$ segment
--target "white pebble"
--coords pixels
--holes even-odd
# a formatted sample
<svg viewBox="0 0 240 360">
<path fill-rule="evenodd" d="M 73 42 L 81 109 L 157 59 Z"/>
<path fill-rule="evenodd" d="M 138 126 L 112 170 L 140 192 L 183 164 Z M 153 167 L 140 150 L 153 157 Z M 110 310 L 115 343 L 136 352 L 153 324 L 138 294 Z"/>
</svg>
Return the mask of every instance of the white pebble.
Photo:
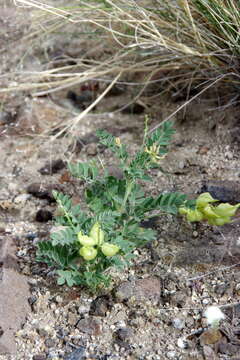
<svg viewBox="0 0 240 360">
<path fill-rule="evenodd" d="M 209 304 L 210 301 L 211 300 L 206 298 L 202 300 L 203 305 L 205 305 Z"/>
<path fill-rule="evenodd" d="M 176 352 L 174 351 L 168 351 L 170 352 L 166 352 L 168 353 L 166 354 L 168 359 L 176 359 Z"/>
<path fill-rule="evenodd" d="M 172 324 L 174 328 L 181 330 L 184 328 L 185 324 L 184 320 L 179 318 L 175 318 L 172 320 Z"/>
<path fill-rule="evenodd" d="M 177 342 L 178 347 L 182 349 L 186 349 L 188 346 L 188 344 L 186 340 L 182 338 L 179 338 Z"/>
</svg>

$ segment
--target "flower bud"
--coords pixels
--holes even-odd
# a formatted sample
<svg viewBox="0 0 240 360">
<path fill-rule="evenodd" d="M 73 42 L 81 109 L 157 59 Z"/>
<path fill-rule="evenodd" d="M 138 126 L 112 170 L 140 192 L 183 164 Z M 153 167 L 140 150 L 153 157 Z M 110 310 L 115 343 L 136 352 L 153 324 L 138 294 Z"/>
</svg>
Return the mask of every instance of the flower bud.
<svg viewBox="0 0 240 360">
<path fill-rule="evenodd" d="M 210 203 L 218 201 L 219 200 L 214 199 L 210 194 L 210 193 L 207 192 L 205 193 L 200 194 L 196 200 L 196 207 L 199 208 L 203 208 Z"/>
<path fill-rule="evenodd" d="M 117 254 L 117 252 L 121 249 L 116 245 L 108 243 L 104 243 L 101 247 L 101 249 L 104 255 L 108 257 L 111 257 Z"/>
<path fill-rule="evenodd" d="M 92 246 L 96 245 L 96 240 L 91 237 L 84 235 L 83 236 L 81 232 L 79 232 L 78 235 L 78 239 L 81 245 L 86 246 Z"/>
<path fill-rule="evenodd" d="M 94 259 L 97 255 L 97 250 L 94 248 L 90 246 L 84 246 L 79 250 L 79 254 L 86 260 L 89 261 Z"/>
<path fill-rule="evenodd" d="M 119 137 L 116 137 L 115 139 L 115 143 L 119 148 L 121 145 L 121 141 Z"/>
<path fill-rule="evenodd" d="M 100 226 L 101 225 L 97 222 L 96 222 L 91 229 L 89 234 L 92 239 L 94 239 L 96 245 L 101 245 L 104 241 L 104 233 Z"/>
</svg>

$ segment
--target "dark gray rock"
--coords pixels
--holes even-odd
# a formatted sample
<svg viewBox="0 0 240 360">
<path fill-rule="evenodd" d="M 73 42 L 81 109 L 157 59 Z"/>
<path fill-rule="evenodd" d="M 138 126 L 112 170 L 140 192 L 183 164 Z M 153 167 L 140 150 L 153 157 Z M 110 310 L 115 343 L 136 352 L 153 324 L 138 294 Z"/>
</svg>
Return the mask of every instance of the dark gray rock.
<svg viewBox="0 0 240 360">
<path fill-rule="evenodd" d="M 79 95 L 75 92 L 70 90 L 67 94 L 67 99 L 70 100 L 74 107 L 79 108 L 77 109 L 83 110 L 93 102 L 95 98 L 95 94 L 93 91 L 87 90 L 86 91 L 82 91 L 80 95 Z"/>
<path fill-rule="evenodd" d="M 233 181 L 226 180 L 224 181 L 219 180 L 215 181 L 214 180 L 212 181 L 205 181 L 202 185 L 200 192 L 202 193 L 205 192 L 209 192 L 212 196 L 214 198 L 220 201 L 221 202 L 226 202 L 235 204 L 239 202 L 240 202 L 240 183 Z"/>
<path fill-rule="evenodd" d="M 45 354 L 35 354 L 37 355 L 33 355 L 33 360 L 46 360 L 46 358 L 47 358 Z"/>
<path fill-rule="evenodd" d="M 115 332 L 115 336 L 120 340 L 123 341 L 127 341 L 131 339 L 134 333 L 133 329 L 129 327 L 123 327 L 125 328 L 120 328 Z"/>
<path fill-rule="evenodd" d="M 133 114 L 140 114 L 144 112 L 145 108 L 144 106 L 138 103 L 133 103 L 127 106 L 121 111 L 122 113 Z"/>
<path fill-rule="evenodd" d="M 236 354 L 240 355 L 240 346 L 230 343 L 222 343 L 224 342 L 220 343 L 218 347 L 218 351 L 222 354 L 225 354 L 229 356 L 232 356 Z"/>
<path fill-rule="evenodd" d="M 90 315 L 101 316 L 103 317 L 106 316 L 106 312 L 112 307 L 112 301 L 109 296 L 105 295 L 104 296 L 100 296 L 93 300 L 91 304 L 89 313 Z"/>
<path fill-rule="evenodd" d="M 119 96 L 125 93 L 126 91 L 126 87 L 122 85 L 115 84 L 108 92 L 106 95 L 107 96 Z"/>
<path fill-rule="evenodd" d="M 60 185 L 58 184 L 51 184 L 45 185 L 41 183 L 32 183 L 26 189 L 28 193 L 40 199 L 45 199 L 49 201 L 50 202 L 55 202 L 55 199 L 52 194 L 53 190 L 55 190 L 59 192 L 62 190 Z"/>
<path fill-rule="evenodd" d="M 50 175 L 54 174 L 58 172 L 64 168 L 65 168 L 66 164 L 62 159 L 58 159 L 46 163 L 43 167 L 38 170 L 42 175 Z"/>
<path fill-rule="evenodd" d="M 15 122 L 17 114 L 17 111 L 14 112 L 6 111 L 1 110 L 0 113 L 0 126 L 3 125 L 9 125 Z"/>
<path fill-rule="evenodd" d="M 37 222 L 47 222 L 51 220 L 52 220 L 53 216 L 53 214 L 49 211 L 45 209 L 39 209 L 36 214 L 36 218 L 35 218 Z"/>
</svg>

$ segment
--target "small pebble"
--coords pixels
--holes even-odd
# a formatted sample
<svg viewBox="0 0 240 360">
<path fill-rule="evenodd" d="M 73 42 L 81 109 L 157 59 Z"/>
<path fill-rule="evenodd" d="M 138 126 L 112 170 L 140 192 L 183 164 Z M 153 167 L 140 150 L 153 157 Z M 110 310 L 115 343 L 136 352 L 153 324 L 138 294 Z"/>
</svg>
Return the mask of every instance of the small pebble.
<svg viewBox="0 0 240 360">
<path fill-rule="evenodd" d="M 240 290 L 240 283 L 236 284 L 235 288 L 237 291 Z"/>
<path fill-rule="evenodd" d="M 90 305 L 88 306 L 83 305 L 79 306 L 79 307 L 77 311 L 78 311 L 78 314 L 81 314 L 88 313 L 90 309 Z"/>
<path fill-rule="evenodd" d="M 232 152 L 231 151 L 227 151 L 225 154 L 226 159 L 231 160 L 232 160 L 234 156 Z"/>
<path fill-rule="evenodd" d="M 19 189 L 19 184 L 11 182 L 8 184 L 8 188 L 9 192 L 13 193 L 18 191 Z"/>
<path fill-rule="evenodd" d="M 206 298 L 202 300 L 202 304 L 205 305 L 209 304 L 210 303 L 210 299 Z"/>
<path fill-rule="evenodd" d="M 55 299 L 56 302 L 58 303 L 62 303 L 63 301 L 62 297 L 58 295 L 57 295 Z"/>
<path fill-rule="evenodd" d="M 168 351 L 170 352 L 166 352 L 168 353 L 166 354 L 168 359 L 176 359 L 176 352 L 174 351 Z"/>
<path fill-rule="evenodd" d="M 30 198 L 30 194 L 24 193 L 25 194 L 21 194 L 17 196 L 14 200 L 15 203 L 18 204 L 25 204 L 28 199 Z"/>
<path fill-rule="evenodd" d="M 36 360 L 45 360 L 46 359 L 46 355 L 44 354 L 36 354 L 38 355 L 33 355 L 33 358 L 31 359 Z"/>
<path fill-rule="evenodd" d="M 26 234 L 26 239 L 30 240 L 34 240 L 38 235 L 37 233 L 33 233 L 31 232 Z"/>
<path fill-rule="evenodd" d="M 56 344 L 54 339 L 50 338 L 46 339 L 44 343 L 45 343 L 46 347 L 51 348 L 55 346 Z"/>
<path fill-rule="evenodd" d="M 177 342 L 178 347 L 182 349 L 184 349 L 188 348 L 188 344 L 186 340 L 182 338 L 179 338 Z"/>
<path fill-rule="evenodd" d="M 79 348 L 75 350 L 70 354 L 64 357 L 64 360 L 80 360 L 85 359 L 85 348 L 83 347 L 79 347 Z"/>
<path fill-rule="evenodd" d="M 178 318 L 174 318 L 172 321 L 172 324 L 174 328 L 181 330 L 185 327 L 185 321 L 182 319 Z"/>
</svg>

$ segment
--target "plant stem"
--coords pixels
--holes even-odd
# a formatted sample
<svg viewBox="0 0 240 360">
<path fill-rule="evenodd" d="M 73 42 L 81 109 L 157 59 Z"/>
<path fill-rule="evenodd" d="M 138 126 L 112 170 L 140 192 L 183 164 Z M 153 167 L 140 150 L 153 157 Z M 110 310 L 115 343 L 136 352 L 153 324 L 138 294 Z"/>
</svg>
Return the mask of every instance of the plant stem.
<svg viewBox="0 0 240 360">
<path fill-rule="evenodd" d="M 122 205 L 120 211 L 120 213 L 123 213 L 125 209 L 128 198 L 132 190 L 133 184 L 133 182 L 131 181 L 129 182 L 127 182 L 126 190 L 125 193 Z"/>
<path fill-rule="evenodd" d="M 64 206 L 63 206 L 61 201 L 59 199 L 57 202 L 60 207 L 64 212 L 65 217 L 66 215 L 67 221 L 68 221 L 70 226 L 71 226 L 73 230 L 75 230 L 74 226 L 70 217 Z"/>
</svg>

